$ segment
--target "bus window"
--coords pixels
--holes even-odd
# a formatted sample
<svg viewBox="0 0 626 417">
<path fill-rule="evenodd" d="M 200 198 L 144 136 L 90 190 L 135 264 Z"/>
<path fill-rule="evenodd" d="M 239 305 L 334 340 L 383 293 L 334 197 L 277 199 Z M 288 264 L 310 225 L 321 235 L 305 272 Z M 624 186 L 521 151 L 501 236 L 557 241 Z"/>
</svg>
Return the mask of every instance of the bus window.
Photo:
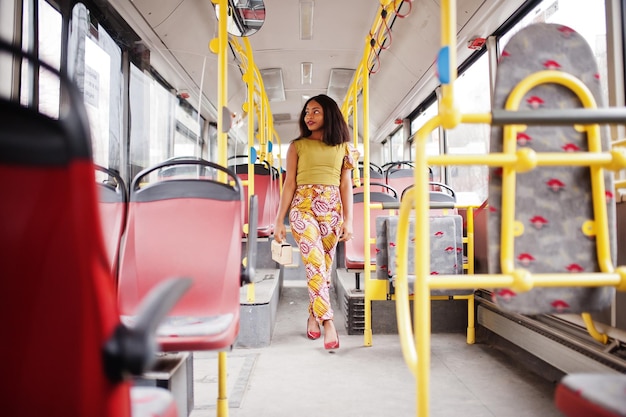
<svg viewBox="0 0 626 417">
<path fill-rule="evenodd" d="M 438 102 L 436 100 L 424 110 L 424 111 L 411 121 L 411 125 L 410 129 L 412 133 L 412 140 L 414 140 L 417 131 L 429 120 L 438 114 Z M 426 144 L 426 149 L 427 155 L 438 155 L 441 153 L 439 141 L 440 141 L 440 133 L 439 129 L 434 129 L 430 134 Z M 437 166 L 431 167 L 433 174 L 433 181 L 442 182 L 441 167 Z M 411 154 L 409 158 L 413 159 L 416 155 Z"/>
<path fill-rule="evenodd" d="M 503 49 L 510 38 L 521 29 L 533 23 L 542 22 L 562 24 L 570 27 L 582 35 L 590 46 L 597 60 L 604 100 L 608 104 L 607 69 L 607 60 L 605 2 L 601 0 L 591 0 L 583 2 L 578 2 L 559 0 L 544 0 L 508 32 L 499 38 L 499 51 Z"/>
<path fill-rule="evenodd" d="M 390 161 L 399 161 L 407 159 L 404 155 L 404 149 L 406 141 L 403 135 L 403 129 L 400 127 L 393 133 L 389 139 L 388 143 L 391 157 Z"/>
<path fill-rule="evenodd" d="M 30 20 L 33 16 L 32 3 L 24 2 L 22 29 L 23 43 L 30 50 L 37 41 L 39 58 L 56 69 L 60 69 L 62 17 L 59 12 L 44 0 L 39 0 L 37 4 L 38 16 L 37 28 L 39 36 L 34 35 L 33 24 Z M 60 87 L 58 77 L 51 74 L 45 69 L 41 68 L 37 76 L 37 83 L 34 82 L 35 70 L 29 64 L 22 67 L 20 96 L 22 104 L 34 104 L 34 100 L 38 100 L 38 107 L 41 112 L 56 119 L 59 115 L 59 109 Z M 38 88 L 36 98 L 34 92 L 34 88 Z"/>
<path fill-rule="evenodd" d="M 462 113 L 482 112 L 486 113 L 491 111 L 488 58 L 487 54 L 483 54 L 478 60 L 459 76 L 455 83 L 456 102 Z M 488 191 L 488 170 L 486 166 L 470 165 L 466 166 L 453 166 L 448 168 L 448 174 L 445 183 L 451 186 L 459 196 L 475 196 L 471 199 L 472 204 L 478 201 L 482 202 L 486 200 Z M 483 155 L 489 152 L 489 143 L 490 137 L 489 126 L 484 124 L 461 124 L 454 129 L 446 131 L 447 149 L 448 154 L 479 154 Z M 465 205 L 464 201 L 458 202 Z"/>
<path fill-rule="evenodd" d="M 91 21 L 88 8 L 80 2 L 73 7 L 72 13 L 68 55 L 69 54 L 68 69 L 74 80 L 83 93 L 90 122 L 94 162 L 105 167 L 119 169 L 121 165 L 122 143 L 122 92 L 121 49 L 99 23 Z"/>
</svg>

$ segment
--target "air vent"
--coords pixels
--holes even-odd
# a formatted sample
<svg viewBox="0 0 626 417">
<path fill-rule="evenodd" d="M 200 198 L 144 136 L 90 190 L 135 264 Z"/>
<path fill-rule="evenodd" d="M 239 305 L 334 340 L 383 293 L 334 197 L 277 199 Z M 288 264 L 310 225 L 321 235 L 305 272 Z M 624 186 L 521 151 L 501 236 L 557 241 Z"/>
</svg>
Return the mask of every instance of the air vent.
<svg viewBox="0 0 626 417">
<path fill-rule="evenodd" d="M 327 95 L 331 97 L 340 104 L 342 103 L 348 90 L 350 84 L 354 75 L 355 70 L 351 69 L 339 69 L 335 68 L 331 70 L 327 92 Z"/>
<path fill-rule="evenodd" d="M 291 115 L 288 113 L 278 113 L 273 115 L 273 119 L 275 123 L 278 122 L 283 122 L 288 121 L 291 119 Z"/>
<path fill-rule="evenodd" d="M 275 101 L 285 101 L 286 97 L 285 96 L 284 86 L 282 73 L 282 69 L 278 68 L 271 68 L 269 69 L 264 69 L 260 70 L 262 77 L 265 90 L 268 98 L 270 102 Z"/>
</svg>

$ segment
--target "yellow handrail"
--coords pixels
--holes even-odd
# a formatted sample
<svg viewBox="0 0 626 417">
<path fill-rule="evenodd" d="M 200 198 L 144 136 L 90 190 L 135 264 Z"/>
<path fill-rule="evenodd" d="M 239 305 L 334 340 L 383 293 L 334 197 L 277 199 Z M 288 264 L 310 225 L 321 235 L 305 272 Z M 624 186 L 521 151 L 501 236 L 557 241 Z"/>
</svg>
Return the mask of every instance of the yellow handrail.
<svg viewBox="0 0 626 417">
<path fill-rule="evenodd" d="M 428 295 L 431 289 L 466 288 L 496 288 L 509 287 L 519 291 L 527 291 L 536 286 L 550 287 L 565 286 L 614 286 L 623 291 L 626 290 L 626 267 L 611 268 L 608 272 L 567 274 L 569 273 L 533 274 L 519 269 L 500 274 L 456 275 L 439 275 L 432 280 L 429 273 L 430 257 L 429 247 L 428 196 L 426 171 L 418 169 L 415 172 L 415 185 L 411 192 L 405 194 L 405 199 L 401 205 L 397 240 L 397 255 L 396 298 L 398 327 L 404 359 L 417 378 L 417 416 L 428 416 L 430 350 L 430 307 Z M 410 199 L 415 202 L 415 223 L 421 225 L 421 232 L 415 235 L 415 259 L 420 261 L 415 263 L 414 309 L 414 339 L 406 327 L 410 322 L 408 308 L 407 248 L 408 218 L 411 211 Z M 425 146 L 431 131 L 440 126 L 441 121 L 438 115 L 426 123 L 417 133 L 415 142 L 416 150 L 416 166 L 425 166 L 427 158 Z M 503 159 L 502 165 L 526 167 L 519 163 L 517 154 Z M 616 158 L 607 152 L 604 165 L 614 167 Z M 537 158 L 537 165 L 550 165 L 551 160 L 547 158 Z M 489 160 L 493 162 L 497 161 L 497 155 L 484 156 L 483 165 Z M 457 166 L 463 164 L 463 158 L 457 155 L 453 157 Z M 474 157 L 469 157 L 467 162 L 475 163 Z M 602 239 L 603 232 L 599 232 L 598 240 Z M 446 158 L 439 157 L 442 163 Z M 602 256 L 600 247 L 597 252 Z M 428 162 L 432 164 L 432 160 L 428 157 Z M 585 153 L 590 157 L 593 153 Z"/>
<path fill-rule="evenodd" d="M 247 131 L 248 139 L 248 179 L 241 183 L 248 187 L 248 198 L 255 193 L 254 170 L 254 153 L 256 141 L 254 126 L 255 115 L 258 125 L 258 159 L 269 161 L 270 171 L 273 164 L 273 152 L 269 151 L 270 144 L 269 137 L 275 137 L 279 148 L 278 154 L 280 158 L 280 140 L 274 129 L 271 110 L 260 72 L 255 62 L 251 45 L 247 37 L 243 37 L 243 47 L 236 36 L 228 40 L 238 57 L 243 74 L 242 78 L 247 87 L 247 98 L 242 109 L 247 115 L 248 121 Z M 254 282 L 246 286 L 246 301 L 253 304 L 256 299 Z M 248 229 L 249 225 L 245 224 L 243 229 L 248 233 L 253 232 Z M 279 181 L 279 195 L 282 191 L 282 181 Z M 279 163 L 280 170 L 283 163 Z"/>
<path fill-rule="evenodd" d="M 410 312 L 408 282 L 408 245 L 403 244 L 398 245 L 396 254 L 397 258 L 396 293 L 396 312 L 399 336 L 400 337 L 403 356 L 409 368 L 417 378 L 418 353 L 416 349 L 415 340 L 413 339 L 412 322 L 410 318 Z M 408 241 L 409 225 L 409 215 L 411 211 L 414 198 L 413 192 L 409 192 L 401 202 L 399 216 L 397 232 L 397 241 L 401 243 Z M 415 286 L 414 292 L 416 298 L 420 297 L 419 292 Z M 430 327 L 430 319 L 426 324 Z"/>
<path fill-rule="evenodd" d="M 354 183 L 358 186 L 363 185 L 364 193 L 364 208 L 363 223 L 364 245 L 364 260 L 371 260 L 370 233 L 370 220 L 371 200 L 369 182 L 369 123 L 369 92 L 370 58 L 375 45 L 381 45 L 388 34 L 385 30 L 380 30 L 388 27 L 388 21 L 394 15 L 388 11 L 393 11 L 397 3 L 393 0 L 379 0 L 380 5 L 375 19 L 365 40 L 365 46 L 361 60 L 356 70 L 341 108 L 343 114 L 346 120 L 353 115 L 353 139 L 356 147 L 358 140 L 358 117 L 357 113 L 359 92 L 361 93 L 363 126 L 362 138 L 363 148 L 363 162 L 364 166 L 362 183 L 357 169 L 354 175 Z M 364 346 L 372 346 L 371 300 L 376 297 L 385 300 L 387 288 L 385 280 L 371 280 L 371 267 L 367 264 L 363 272 L 364 281 Z"/>
<path fill-rule="evenodd" d="M 614 268 L 611 260 L 608 233 L 608 222 L 604 200 L 603 169 L 617 170 L 626 167 L 623 155 L 616 152 L 602 152 L 598 124 L 582 126 L 589 140 L 589 151 L 575 154 L 537 153 L 526 149 L 516 150 L 515 141 L 516 133 L 526 126 L 508 125 L 504 127 L 504 152 L 480 156 L 445 155 L 426 157 L 426 141 L 431 132 L 439 126 L 450 129 L 461 123 L 492 123 L 492 114 L 461 114 L 455 106 L 452 87 L 456 74 L 455 16 L 456 8 L 455 0 L 442 0 L 442 43 L 448 54 L 447 82 L 442 87 L 442 96 L 439 103 L 439 114 L 431 119 L 417 132 L 415 142 L 415 167 L 443 164 L 503 166 L 503 189 L 501 262 L 503 273 L 488 275 L 438 275 L 435 280 L 430 278 L 430 267 L 427 176 L 425 170 L 415 169 L 415 185 L 401 205 L 397 239 L 397 257 L 396 296 L 398 328 L 405 361 L 417 379 L 416 407 L 417 415 L 424 417 L 429 415 L 430 335 L 430 305 L 428 296 L 431 289 L 460 288 L 493 288 L 510 287 L 518 291 L 527 291 L 536 286 L 613 286 L 622 291 L 626 290 L 626 267 Z M 592 178 L 593 206 L 595 221 L 585 225 L 589 235 L 596 235 L 598 261 L 602 272 L 571 274 L 562 273 L 536 274 L 520 269 L 514 269 L 512 262 L 513 246 L 512 226 L 514 219 L 515 175 L 542 165 L 570 165 L 589 166 Z M 569 88 L 579 97 L 584 107 L 593 108 L 595 103 L 588 89 L 577 78 L 555 71 L 541 71 L 523 79 L 508 97 L 506 110 L 515 110 L 524 95 L 535 86 L 546 83 L 557 83 Z M 414 202 L 415 208 L 415 222 L 422 229 L 415 236 L 415 270 L 413 334 L 410 325 L 407 268 L 408 219 Z M 587 323 L 591 317 L 582 315 L 591 333 L 595 329 Z"/>
<path fill-rule="evenodd" d="M 592 318 L 589 313 L 582 313 L 581 316 L 586 326 L 588 333 L 597 341 L 603 344 L 608 344 L 608 336 L 604 333 L 600 333 L 596 328 Z"/>
</svg>

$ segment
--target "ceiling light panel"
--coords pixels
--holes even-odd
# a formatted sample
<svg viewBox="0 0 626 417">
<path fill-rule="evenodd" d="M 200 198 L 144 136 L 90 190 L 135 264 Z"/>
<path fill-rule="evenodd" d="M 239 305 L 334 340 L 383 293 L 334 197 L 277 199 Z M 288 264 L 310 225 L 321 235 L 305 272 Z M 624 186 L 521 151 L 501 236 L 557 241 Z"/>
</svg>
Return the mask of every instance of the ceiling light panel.
<svg viewBox="0 0 626 417">
<path fill-rule="evenodd" d="M 311 85 L 312 83 L 312 68 L 313 64 L 310 62 L 304 62 L 302 63 L 301 64 L 301 84 L 304 85 Z"/>
<path fill-rule="evenodd" d="M 313 22 L 314 0 L 300 0 L 299 7 L 300 5 L 300 40 L 311 40 L 313 37 Z"/>
</svg>

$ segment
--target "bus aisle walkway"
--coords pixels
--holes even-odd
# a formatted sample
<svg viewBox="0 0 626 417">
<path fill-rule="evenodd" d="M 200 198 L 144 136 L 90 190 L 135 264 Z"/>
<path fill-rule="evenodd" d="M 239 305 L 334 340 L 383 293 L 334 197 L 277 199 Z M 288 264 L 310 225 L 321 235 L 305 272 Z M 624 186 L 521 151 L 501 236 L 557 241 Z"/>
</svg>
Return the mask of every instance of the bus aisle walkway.
<svg viewBox="0 0 626 417">
<path fill-rule="evenodd" d="M 229 417 L 307 417 L 322 416 L 345 417 L 415 416 L 415 380 L 403 360 L 398 335 L 374 335 L 372 347 L 363 347 L 363 337 L 359 335 L 346 336 L 340 309 L 335 306 L 335 322 L 340 335 L 341 348 L 333 352 L 323 349 L 323 337 L 314 341 L 306 338 L 307 294 L 303 281 L 286 280 L 278 309 L 276 325 L 270 347 L 254 349 L 237 348 L 228 354 Z M 431 417 L 441 417 L 461 414 L 466 417 L 556 417 L 561 415 L 553 405 L 553 387 L 551 383 L 515 365 L 507 357 L 485 345 L 466 345 L 464 334 L 434 334 L 432 338 Z M 217 354 L 213 352 L 195 352 L 194 357 L 194 386 L 195 408 L 190 417 L 214 417 L 216 413 L 217 381 Z"/>
</svg>

